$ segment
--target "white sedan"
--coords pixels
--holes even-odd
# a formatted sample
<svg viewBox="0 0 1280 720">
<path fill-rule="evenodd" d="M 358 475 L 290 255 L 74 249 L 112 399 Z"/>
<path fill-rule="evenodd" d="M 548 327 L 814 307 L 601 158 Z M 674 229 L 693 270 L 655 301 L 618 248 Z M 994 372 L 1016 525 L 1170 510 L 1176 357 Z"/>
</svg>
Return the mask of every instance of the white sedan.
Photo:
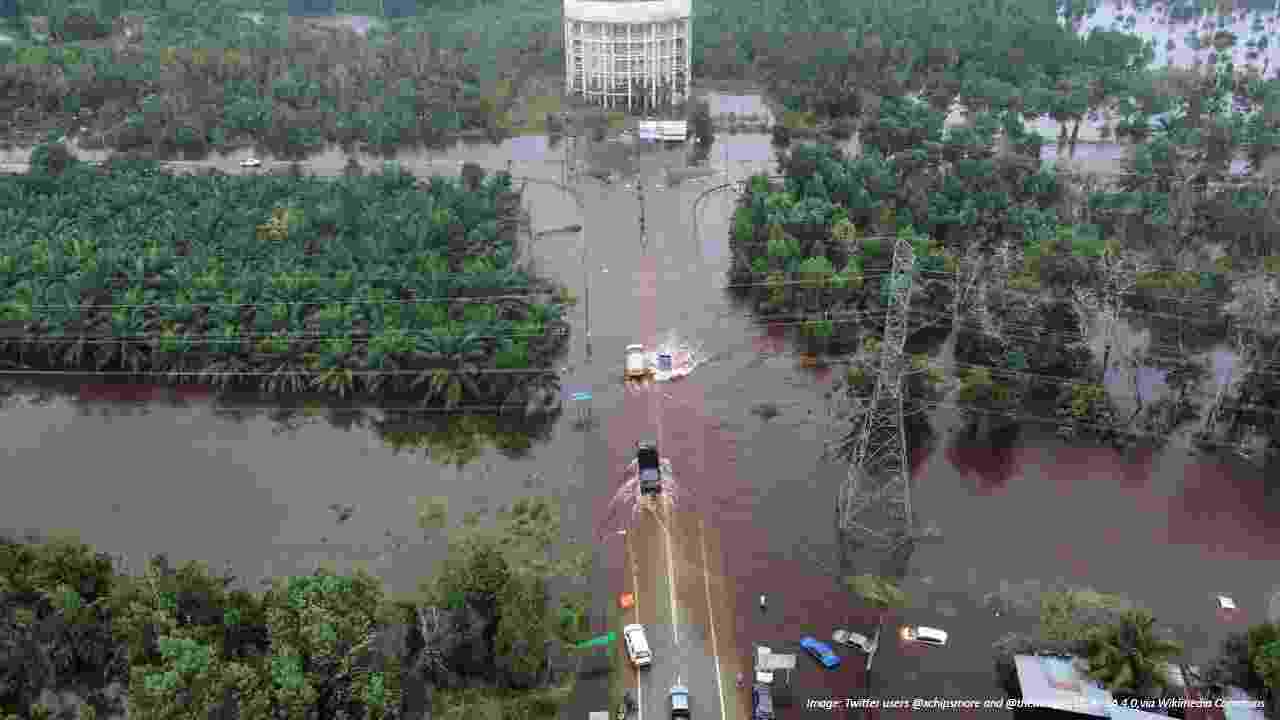
<svg viewBox="0 0 1280 720">
<path fill-rule="evenodd" d="M 259 159 L 252 157 L 244 159 L 240 162 L 240 166 L 246 168 L 252 168 L 261 166 L 261 161 Z"/>
<path fill-rule="evenodd" d="M 906 641 L 938 646 L 945 646 L 947 642 L 948 636 L 946 632 L 940 629 L 923 626 L 912 626 L 902 628 L 902 638 Z"/>
</svg>

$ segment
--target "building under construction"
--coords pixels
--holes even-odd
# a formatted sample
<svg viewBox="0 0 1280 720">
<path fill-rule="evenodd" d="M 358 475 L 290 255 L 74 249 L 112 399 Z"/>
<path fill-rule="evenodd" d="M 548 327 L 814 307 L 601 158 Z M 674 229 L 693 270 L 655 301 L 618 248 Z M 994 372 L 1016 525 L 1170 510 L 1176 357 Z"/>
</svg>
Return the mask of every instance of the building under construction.
<svg viewBox="0 0 1280 720">
<path fill-rule="evenodd" d="M 682 102 L 689 96 L 691 55 L 689 42 L 690 32 L 691 0 L 563 0 L 567 92 L 607 107 L 642 112 L 668 107 Z"/>
</svg>

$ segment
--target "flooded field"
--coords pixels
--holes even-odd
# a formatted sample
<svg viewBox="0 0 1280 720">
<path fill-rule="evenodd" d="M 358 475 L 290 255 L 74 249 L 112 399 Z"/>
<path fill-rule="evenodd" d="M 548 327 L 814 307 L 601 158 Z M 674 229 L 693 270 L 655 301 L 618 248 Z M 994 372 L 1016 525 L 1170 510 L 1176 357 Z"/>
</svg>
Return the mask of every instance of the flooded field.
<svg viewBox="0 0 1280 720">
<path fill-rule="evenodd" d="M 16 391 L 0 409 L 5 495 L 20 501 L 0 503 L 0 527 L 42 531 L 76 529 L 90 544 L 140 560 L 153 551 L 232 567 L 249 584 L 268 574 L 305 572 L 320 562 L 367 564 L 399 592 L 410 592 L 443 550 L 415 524 L 418 498 L 444 496 L 453 516 L 490 510 L 530 493 L 552 494 L 563 502 L 566 533 L 599 546 L 606 578 L 621 571 L 623 550 L 600 536 L 638 439 L 656 438 L 688 501 L 718 527 L 727 573 L 736 580 L 737 637 L 785 648 L 807 634 L 826 639 L 841 625 L 868 634 L 875 618 L 857 613 L 826 569 L 834 559 L 834 500 L 846 469 L 822 459 L 831 373 L 802 368 L 784 338 L 771 337 L 734 306 L 724 291 L 731 196 L 721 193 L 701 201 L 696 219 L 692 202 L 707 189 L 769 166 L 773 154 L 766 135 L 720 136 L 704 161 L 717 175 L 668 187 L 664 170 L 683 161 L 686 150 L 633 153 L 640 185 L 571 180 L 583 207 L 555 186 L 581 158 L 540 136 L 401 157 L 411 171 L 453 173 L 464 160 L 549 182 L 529 184 L 525 192 L 536 229 L 583 225 L 582 233 L 549 233 L 533 247 L 541 271 L 568 281 L 585 300 L 572 313 L 574 345 L 564 375 L 564 392 L 590 394 L 522 442 L 521 428 L 487 426 L 485 421 L 328 412 L 304 405 L 291 417 L 258 403 L 223 409 L 197 390 L 70 388 Z M 997 697 L 989 649 L 997 637 L 1028 622 L 1014 601 L 997 617 L 991 597 L 1033 583 L 1072 582 L 1128 595 L 1177 628 L 1193 659 L 1207 660 L 1227 631 L 1264 618 L 1280 580 L 1280 504 L 1265 495 L 1259 471 L 1201 457 L 1178 447 L 1142 456 L 1068 445 L 1028 427 L 1005 448 L 967 448 L 948 432 L 955 419 L 940 410 L 940 442 L 915 464 L 917 513 L 943 530 L 944 541 L 921 548 L 911 560 L 911 608 L 890 620 L 887 630 L 912 621 L 950 631 L 950 646 L 929 653 L 885 644 L 875 662 L 875 692 L 882 696 Z M 795 677 L 797 698 L 857 696 L 868 692 L 857 662 L 827 674 L 803 656 Z M 638 387 L 623 383 L 624 348 L 633 342 L 680 357 L 685 376 Z M 347 157 L 335 148 L 306 163 L 317 173 L 340 173 Z M 1227 620 L 1214 614 L 1214 593 L 1230 594 L 1242 608 Z M 840 713 L 802 710 L 803 701 L 778 717 L 838 717 Z M 211 164 L 240 173 L 235 155 Z M 610 602 L 614 586 L 601 585 L 601 602 Z M 635 222 L 643 202 L 646 233 Z"/>
</svg>

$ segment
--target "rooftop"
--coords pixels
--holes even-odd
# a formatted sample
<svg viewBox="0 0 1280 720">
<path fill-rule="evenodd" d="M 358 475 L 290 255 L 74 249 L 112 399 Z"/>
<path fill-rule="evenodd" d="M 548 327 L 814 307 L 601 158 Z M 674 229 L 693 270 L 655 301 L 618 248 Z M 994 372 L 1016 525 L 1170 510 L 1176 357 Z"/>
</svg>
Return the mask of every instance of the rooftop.
<svg viewBox="0 0 1280 720">
<path fill-rule="evenodd" d="M 1014 658 L 1024 704 L 1114 720 L 1170 720 L 1168 715 L 1117 705 L 1111 694 L 1086 676 L 1083 672 L 1078 658 L 1019 655 Z M 1238 688 L 1228 688 L 1227 701 L 1216 716 L 1227 720 L 1263 720 L 1262 709 Z M 1173 687 L 1186 689 L 1187 683 L 1181 668 L 1173 664 L 1167 666 L 1167 673 Z M 1195 667 L 1190 667 L 1193 677 L 1198 671 Z"/>
</svg>

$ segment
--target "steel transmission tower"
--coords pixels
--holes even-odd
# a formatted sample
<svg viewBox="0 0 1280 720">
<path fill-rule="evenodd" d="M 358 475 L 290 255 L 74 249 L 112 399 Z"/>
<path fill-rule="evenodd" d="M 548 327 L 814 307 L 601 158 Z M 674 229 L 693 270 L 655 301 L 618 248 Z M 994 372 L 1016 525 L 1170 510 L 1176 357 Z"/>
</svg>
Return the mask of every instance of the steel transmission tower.
<svg viewBox="0 0 1280 720">
<path fill-rule="evenodd" d="M 904 354 L 914 263 L 914 254 L 911 239 L 899 237 L 895 242 L 892 271 L 888 283 L 888 305 L 876 387 L 863 419 L 863 424 L 839 499 L 838 521 L 845 545 L 884 551 L 896 550 L 913 539 L 913 520 L 910 502 L 910 472 L 904 428 L 903 390 Z"/>
</svg>

